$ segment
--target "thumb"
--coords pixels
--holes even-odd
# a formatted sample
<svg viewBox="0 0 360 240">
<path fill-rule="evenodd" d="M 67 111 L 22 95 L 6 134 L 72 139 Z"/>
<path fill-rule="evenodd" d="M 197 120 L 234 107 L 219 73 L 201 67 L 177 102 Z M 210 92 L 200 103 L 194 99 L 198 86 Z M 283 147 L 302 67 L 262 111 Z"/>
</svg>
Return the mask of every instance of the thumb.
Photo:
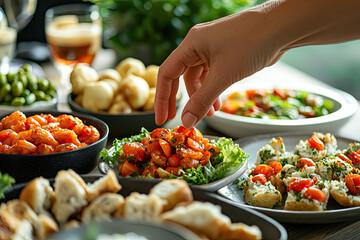
<svg viewBox="0 0 360 240">
<path fill-rule="evenodd" d="M 220 94 L 224 89 L 217 84 L 210 84 L 212 83 L 216 83 L 216 81 L 205 81 L 202 85 L 190 98 L 188 102 L 184 108 L 182 115 L 182 121 L 183 125 L 187 128 L 191 128 L 201 120 L 213 107 L 214 102 L 215 102 Z M 207 80 L 211 78 L 210 73 Z"/>
</svg>

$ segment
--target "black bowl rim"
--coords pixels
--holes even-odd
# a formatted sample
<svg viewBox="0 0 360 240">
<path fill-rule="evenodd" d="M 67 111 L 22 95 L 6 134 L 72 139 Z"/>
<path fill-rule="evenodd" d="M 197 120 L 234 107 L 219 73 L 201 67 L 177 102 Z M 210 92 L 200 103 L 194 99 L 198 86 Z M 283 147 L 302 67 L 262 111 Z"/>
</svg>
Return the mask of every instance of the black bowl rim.
<svg viewBox="0 0 360 240">
<path fill-rule="evenodd" d="M 41 154 L 33 155 L 29 154 L 25 155 L 16 155 L 10 154 L 0 153 L 0 158 L 4 157 L 5 156 L 17 156 L 31 159 L 32 158 L 46 157 L 63 155 L 76 152 L 85 151 L 89 148 L 94 146 L 94 145 L 103 141 L 107 139 L 108 137 L 109 132 L 109 128 L 107 124 L 103 121 L 93 116 L 85 114 L 74 112 L 68 113 L 70 112 L 56 111 L 22 111 L 22 113 L 24 113 L 27 117 L 27 113 L 34 114 L 34 115 L 39 114 L 59 114 L 57 115 L 65 114 L 70 115 L 81 118 L 86 118 L 90 119 L 99 123 L 105 127 L 105 132 L 103 137 L 102 137 L 97 141 L 87 146 L 74 150 L 65 152 L 46 154 Z M 0 116 L 0 120 L 4 118 L 4 117 L 9 115 L 12 113 L 8 113 Z M 47 159 L 51 161 L 51 158 Z"/>
<path fill-rule="evenodd" d="M 84 113 L 89 114 L 96 116 L 96 115 L 101 116 L 110 116 L 114 117 L 129 116 L 136 116 L 151 115 L 155 115 L 155 111 L 143 111 L 128 113 L 124 113 L 114 114 L 103 112 L 97 112 L 89 110 L 83 107 L 76 103 L 73 99 L 74 94 L 70 93 L 67 97 L 68 102 L 72 110 L 74 110 L 75 108 L 76 112 L 78 108 L 80 110 Z M 178 106 L 182 98 L 182 97 L 178 100 L 177 101 L 177 106 Z"/>
</svg>

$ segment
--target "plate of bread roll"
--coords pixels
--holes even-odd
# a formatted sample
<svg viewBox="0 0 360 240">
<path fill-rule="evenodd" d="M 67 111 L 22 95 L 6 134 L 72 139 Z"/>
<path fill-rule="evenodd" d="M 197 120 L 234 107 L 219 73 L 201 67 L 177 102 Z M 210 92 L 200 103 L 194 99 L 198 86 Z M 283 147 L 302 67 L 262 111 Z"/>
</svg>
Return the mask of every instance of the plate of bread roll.
<svg viewBox="0 0 360 240">
<path fill-rule="evenodd" d="M 16 185 L 5 192 L 5 198 L 0 211 L 0 216 L 2 228 L 0 228 L 0 239 L 13 239 L 17 237 L 24 239 L 65 239 L 56 237 L 60 234 L 78 234 L 77 229 L 81 229 L 92 224 L 97 224 L 97 237 L 110 232 L 100 232 L 105 221 L 116 223 L 116 221 L 126 221 L 126 224 L 137 224 L 160 225 L 162 229 L 169 224 L 178 229 L 185 228 L 182 239 L 189 239 L 185 236 L 195 236 L 201 239 L 287 239 L 287 234 L 285 230 L 279 223 L 260 213 L 243 207 L 214 193 L 210 193 L 190 187 L 185 181 L 178 179 L 168 179 L 159 183 L 145 182 L 135 178 L 117 178 L 113 171 L 109 171 L 105 176 L 99 175 L 85 175 L 81 176 L 71 170 L 61 170 L 54 179 L 36 178 L 25 184 Z M 115 234 L 136 234 L 146 237 L 151 236 L 140 230 L 146 227 L 128 229 L 132 233 L 126 233 L 122 230 Z M 158 235 L 156 239 L 165 239 L 163 235 Z M 70 235 L 66 235 L 66 239 L 70 239 Z M 150 240 L 155 238 L 145 238 Z"/>
<path fill-rule="evenodd" d="M 355 140 L 342 137 L 327 133 L 315 132 L 311 133 L 284 133 L 259 135 L 235 141 L 250 155 L 249 162 L 249 169 L 238 181 L 219 190 L 220 195 L 264 213 L 281 222 L 296 223 L 331 223 L 348 221 L 359 218 L 360 212 L 360 169 L 360 143 Z"/>
</svg>

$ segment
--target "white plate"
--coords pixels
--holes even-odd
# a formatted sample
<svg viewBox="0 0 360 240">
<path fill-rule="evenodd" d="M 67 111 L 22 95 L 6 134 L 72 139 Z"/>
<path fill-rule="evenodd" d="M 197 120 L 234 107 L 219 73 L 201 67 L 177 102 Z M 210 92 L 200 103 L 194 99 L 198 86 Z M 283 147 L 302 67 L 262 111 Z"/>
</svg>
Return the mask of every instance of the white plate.
<svg viewBox="0 0 360 240">
<path fill-rule="evenodd" d="M 218 193 L 222 196 L 251 208 L 259 211 L 281 222 L 292 223 L 305 223 L 309 224 L 314 223 L 329 223 L 342 222 L 360 219 L 360 207 L 344 208 L 337 204 L 334 200 L 330 199 L 327 208 L 329 209 L 322 212 L 306 211 L 290 211 L 279 209 L 270 209 L 247 205 L 244 201 L 243 194 L 244 196 L 244 191 L 239 189 L 234 183 L 219 190 Z M 235 141 L 247 154 L 250 154 L 248 161 L 249 168 L 255 167 L 254 163 L 255 163 L 257 155 L 257 151 L 264 145 L 269 143 L 272 137 L 282 137 L 287 151 L 293 151 L 300 140 L 311 138 L 312 133 L 303 133 L 283 133 L 260 135 L 246 138 Z M 353 142 L 356 140 L 336 136 L 338 145 L 338 149 L 342 149 L 347 148 L 349 143 Z"/>
<path fill-rule="evenodd" d="M 266 84 L 262 83 L 260 86 L 255 81 L 253 84 L 239 85 L 235 85 L 224 92 L 221 96 L 223 100 L 231 93 L 235 91 L 247 89 L 268 89 L 281 88 L 305 91 L 311 93 L 321 96 L 326 99 L 334 102 L 335 111 L 329 115 L 313 118 L 294 120 L 284 120 L 264 119 L 252 118 L 225 113 L 221 111 L 216 112 L 214 116 L 205 118 L 206 123 L 212 128 L 221 132 L 230 137 L 237 138 L 258 134 L 282 132 L 306 131 L 310 132 L 314 130 L 324 132 L 333 132 L 341 127 L 356 113 L 358 106 L 356 99 L 346 92 L 333 88 L 328 88 L 304 84 L 297 86 L 293 84 L 280 84 L 270 83 Z"/>
<path fill-rule="evenodd" d="M 48 111 L 53 110 L 51 111 L 57 110 L 57 97 L 55 97 L 49 101 L 38 101 L 32 104 L 33 105 L 23 106 L 16 106 L 0 105 L 0 113 L 1 115 L 13 112 L 17 110 L 19 110 L 23 112 L 30 111 Z"/>
<path fill-rule="evenodd" d="M 239 169 L 233 173 L 223 178 L 213 182 L 207 184 L 199 185 L 191 185 L 194 187 L 210 192 L 214 192 L 230 184 L 243 175 L 247 168 L 247 160 L 245 160 L 245 161 Z M 106 163 L 99 160 L 99 164 L 98 166 L 100 173 L 105 174 L 106 174 L 109 169 L 113 169 L 117 174 L 121 179 L 121 177 L 119 173 L 117 165 L 110 165 Z M 160 181 L 163 179 L 147 179 L 145 178 L 141 180 L 148 181 Z M 218 139 L 218 137 L 212 136 L 203 136 L 209 139 Z M 113 147 L 109 149 L 109 153 L 111 153 L 115 151 L 115 147 Z"/>
</svg>

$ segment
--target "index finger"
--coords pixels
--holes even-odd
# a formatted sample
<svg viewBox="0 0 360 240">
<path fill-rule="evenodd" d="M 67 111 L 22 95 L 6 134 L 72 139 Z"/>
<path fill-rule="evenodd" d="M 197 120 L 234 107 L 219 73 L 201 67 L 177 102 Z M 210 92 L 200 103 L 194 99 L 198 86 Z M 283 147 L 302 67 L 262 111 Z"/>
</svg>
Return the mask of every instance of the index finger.
<svg viewBox="0 0 360 240">
<path fill-rule="evenodd" d="M 174 112 L 174 105 L 169 103 L 176 101 L 175 100 L 176 97 L 174 93 L 176 93 L 178 86 L 179 77 L 186 72 L 188 68 L 192 66 L 197 65 L 201 62 L 201 58 L 197 54 L 191 47 L 187 47 L 184 39 L 182 44 L 172 52 L 168 58 L 162 64 L 159 69 L 158 78 L 156 87 L 155 106 L 154 104 L 156 124 L 163 124 L 169 117 L 169 113 Z"/>
</svg>

